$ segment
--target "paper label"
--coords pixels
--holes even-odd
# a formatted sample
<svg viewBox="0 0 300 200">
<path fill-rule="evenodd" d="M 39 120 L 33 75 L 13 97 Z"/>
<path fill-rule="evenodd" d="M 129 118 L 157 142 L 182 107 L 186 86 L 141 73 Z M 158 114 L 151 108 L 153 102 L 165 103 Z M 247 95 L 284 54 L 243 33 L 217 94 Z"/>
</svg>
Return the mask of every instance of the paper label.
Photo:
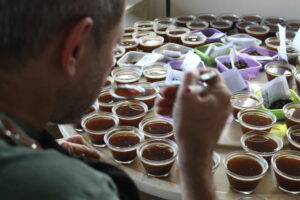
<svg viewBox="0 0 300 200">
<path fill-rule="evenodd" d="M 241 75 L 236 68 L 234 68 L 229 70 L 228 70 L 224 72 L 221 74 L 223 77 L 227 86 L 230 90 L 233 93 L 246 89 L 248 87 L 245 81 Z"/>
<path fill-rule="evenodd" d="M 268 82 L 261 87 L 261 94 L 263 98 L 265 107 L 268 108 L 270 107 L 272 103 L 278 100 L 282 100 L 289 99 L 291 95 L 290 92 L 288 84 L 285 76 L 280 76 L 276 78 L 269 82 Z"/>
<path fill-rule="evenodd" d="M 222 33 L 215 33 L 208 38 L 209 39 L 216 39 L 224 36 L 226 34 Z"/>
<path fill-rule="evenodd" d="M 172 69 L 168 64 L 167 66 L 168 70 L 166 79 L 165 83 L 166 81 L 166 84 L 172 84 L 172 82 L 176 81 L 180 81 L 182 79 L 184 72 L 177 70 Z"/>
<path fill-rule="evenodd" d="M 281 59 L 286 61 L 287 63 L 288 61 L 286 46 L 286 28 L 281 26 L 282 25 L 278 24 L 279 29 L 279 33 L 280 45 L 278 50 L 278 54 Z"/>
<path fill-rule="evenodd" d="M 201 58 L 192 51 L 189 51 L 186 56 L 182 64 L 182 67 L 183 71 L 192 71 L 198 67 L 201 61 Z"/>
<path fill-rule="evenodd" d="M 215 57 L 213 58 L 224 55 L 227 53 L 228 49 L 232 47 L 233 45 L 233 43 L 229 43 L 227 44 L 219 47 L 214 45 L 210 45 L 205 54 L 211 57 Z"/>
<path fill-rule="evenodd" d="M 141 66 L 143 66 L 157 62 L 161 57 L 161 55 L 159 54 L 155 54 L 156 53 L 152 54 L 146 55 L 136 63 L 136 65 Z"/>
<path fill-rule="evenodd" d="M 300 30 L 299 28 L 298 32 L 297 32 L 292 44 L 292 47 L 299 52 L 300 52 Z"/>
<path fill-rule="evenodd" d="M 273 58 L 269 56 L 254 56 L 250 55 L 251 57 L 257 61 L 268 61 L 273 60 Z"/>
<path fill-rule="evenodd" d="M 229 54 L 230 58 L 230 60 L 232 68 L 237 68 L 235 66 L 235 62 L 239 61 L 238 60 L 237 52 L 235 48 L 236 47 L 233 47 L 230 52 L 230 56 Z"/>
<path fill-rule="evenodd" d="M 175 58 L 178 58 L 183 55 L 182 54 L 180 51 L 164 50 L 163 50 L 162 53 L 164 56 Z"/>
</svg>

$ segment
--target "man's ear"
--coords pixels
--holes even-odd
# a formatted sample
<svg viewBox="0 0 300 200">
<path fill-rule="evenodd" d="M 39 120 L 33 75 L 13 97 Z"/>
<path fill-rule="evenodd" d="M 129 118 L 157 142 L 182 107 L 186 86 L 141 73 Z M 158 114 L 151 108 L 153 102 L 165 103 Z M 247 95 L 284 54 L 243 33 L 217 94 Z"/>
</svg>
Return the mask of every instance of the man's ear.
<svg viewBox="0 0 300 200">
<path fill-rule="evenodd" d="M 71 77 L 75 76 L 78 59 L 79 58 L 84 47 L 84 41 L 87 35 L 91 32 L 93 25 L 93 20 L 88 17 L 76 22 L 70 29 L 65 39 L 64 44 L 62 51 L 61 64 L 62 62 L 62 68 L 66 76 Z"/>
</svg>

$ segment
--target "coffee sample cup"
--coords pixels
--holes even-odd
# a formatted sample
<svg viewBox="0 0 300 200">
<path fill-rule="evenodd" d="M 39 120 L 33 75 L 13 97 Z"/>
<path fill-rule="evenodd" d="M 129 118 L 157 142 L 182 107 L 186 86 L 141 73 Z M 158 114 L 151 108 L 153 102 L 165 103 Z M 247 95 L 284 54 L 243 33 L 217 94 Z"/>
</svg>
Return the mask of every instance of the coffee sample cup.
<svg viewBox="0 0 300 200">
<path fill-rule="evenodd" d="M 252 153 L 239 151 L 234 152 L 230 153 L 224 158 L 223 163 L 228 180 L 233 190 L 239 193 L 246 194 L 250 194 L 254 192 L 257 186 L 260 181 L 265 175 L 268 169 L 268 164 L 265 159 L 260 156 L 256 155 Z"/>
<path fill-rule="evenodd" d="M 285 150 L 277 153 L 273 156 L 271 162 L 273 171 L 275 175 L 275 177 L 277 181 L 278 188 L 283 191 L 290 194 L 300 194 L 300 153 L 296 151 L 294 151 Z"/>
<path fill-rule="evenodd" d="M 158 48 L 163 45 L 164 41 L 164 37 L 160 36 L 156 36 L 158 35 L 154 36 L 144 36 L 139 39 L 140 48 L 144 51 L 147 52 L 151 52 L 155 49 Z"/>
<path fill-rule="evenodd" d="M 300 125 L 300 103 L 293 102 L 286 104 L 283 108 L 283 112 L 285 117 L 285 121 L 288 128 L 295 125 Z"/>
<path fill-rule="evenodd" d="M 178 27 L 172 26 L 173 27 L 169 27 L 166 32 L 167 32 L 168 41 L 172 43 L 182 44 L 181 40 L 181 36 L 190 32 L 191 31 L 187 28 L 182 27 Z"/>
<path fill-rule="evenodd" d="M 242 145 L 242 147 L 245 151 L 253 153 L 262 156 L 268 163 L 269 165 L 271 162 L 271 158 L 272 156 L 283 148 L 283 143 L 282 138 L 279 137 L 269 133 L 270 132 L 262 131 L 251 131 L 242 135 L 242 136 L 240 140 Z"/>
<path fill-rule="evenodd" d="M 162 178 L 168 176 L 177 156 L 178 150 L 178 148 L 175 142 L 171 140 L 165 139 L 151 139 L 143 142 L 139 147 L 137 151 L 139 159 L 140 159 L 146 171 L 147 175 L 151 177 Z"/>
<path fill-rule="evenodd" d="M 268 34 L 270 30 L 270 28 L 268 26 L 264 25 L 248 25 L 245 29 L 246 33 L 256 38 L 261 40 L 265 40 L 266 39 Z"/>
<path fill-rule="evenodd" d="M 143 140 L 144 139 L 143 135 L 137 128 L 128 126 L 120 126 L 111 130 L 105 135 L 104 139 L 107 146 L 110 150 L 112 154 L 115 161 L 122 164 L 129 164 L 133 162 L 137 156 L 137 155 L 136 151 L 139 145 Z"/>
<path fill-rule="evenodd" d="M 191 48 L 195 48 L 205 44 L 205 43 L 207 39 L 207 38 L 203 33 L 202 35 L 200 31 L 199 33 L 195 34 L 196 33 L 191 33 L 182 35 L 181 38 L 182 44 L 186 46 Z"/>
<path fill-rule="evenodd" d="M 109 130 L 115 127 L 119 124 L 119 121 L 115 114 L 103 112 L 97 112 L 86 116 L 82 121 L 81 124 L 84 130 L 87 134 L 91 141 L 94 146 L 100 147 L 104 147 L 106 146 L 104 140 L 104 135 L 108 133 Z"/>
<path fill-rule="evenodd" d="M 290 146 L 291 149 L 296 151 L 300 151 L 300 125 L 295 125 L 290 127 L 289 127 L 287 131 L 286 130 L 286 135 L 289 142 Z"/>
<path fill-rule="evenodd" d="M 143 20 L 142 21 L 138 21 L 134 23 L 134 27 L 135 27 L 137 31 L 153 31 L 153 27 L 154 23 L 153 21 Z"/>
<path fill-rule="evenodd" d="M 217 29 L 225 33 L 229 31 L 232 28 L 233 24 L 231 21 L 225 20 L 214 20 L 210 22 L 210 26 L 213 28 Z"/>
<path fill-rule="evenodd" d="M 119 119 L 119 124 L 123 126 L 129 126 L 138 127 L 139 123 L 142 121 L 146 114 L 148 110 L 148 108 L 146 104 L 142 102 L 138 101 L 122 101 L 113 106 L 112 111 Z"/>
<path fill-rule="evenodd" d="M 238 113 L 238 119 L 240 123 L 242 132 L 245 133 L 249 132 L 250 131 L 263 131 L 270 132 L 277 119 L 275 115 L 271 112 L 265 110 L 253 109 L 245 109 L 247 110 L 243 110 Z"/>
<path fill-rule="evenodd" d="M 197 18 L 198 19 L 203 20 L 209 23 L 217 18 L 216 15 L 209 13 L 201 13 L 196 16 Z"/>
<path fill-rule="evenodd" d="M 182 27 L 187 27 L 187 23 L 188 23 L 196 19 L 196 17 L 192 15 L 182 15 L 184 16 L 179 16 L 175 18 L 175 22 L 177 26 Z"/>
</svg>

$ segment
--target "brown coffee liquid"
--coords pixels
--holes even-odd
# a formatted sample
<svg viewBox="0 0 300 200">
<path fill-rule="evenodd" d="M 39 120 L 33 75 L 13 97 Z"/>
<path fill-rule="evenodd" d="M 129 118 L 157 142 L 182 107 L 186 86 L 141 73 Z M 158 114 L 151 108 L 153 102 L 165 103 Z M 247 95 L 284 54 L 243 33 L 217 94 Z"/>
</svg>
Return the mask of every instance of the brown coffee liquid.
<svg viewBox="0 0 300 200">
<path fill-rule="evenodd" d="M 299 157 L 298 159 L 290 157 L 286 156 L 288 157 L 283 157 L 279 158 L 275 161 L 278 169 L 282 172 L 290 176 L 295 176 L 299 177 L 300 175 L 300 161 Z M 280 187 L 285 190 L 299 192 L 300 190 L 300 181 L 288 179 L 275 171 L 276 178 L 279 186 Z"/>
<path fill-rule="evenodd" d="M 152 88 L 148 88 L 144 90 L 146 91 L 141 95 L 139 96 L 142 97 L 146 97 L 152 95 L 154 95 L 156 92 L 156 90 Z"/>
<path fill-rule="evenodd" d="M 261 19 L 259 17 L 253 16 L 245 16 L 242 18 L 246 21 L 255 22 L 260 23 Z"/>
<path fill-rule="evenodd" d="M 137 26 L 139 27 L 137 28 L 150 28 L 154 26 L 150 24 L 142 24 Z"/>
<path fill-rule="evenodd" d="M 88 120 L 86 124 L 86 128 L 93 131 L 104 131 L 109 129 L 115 126 L 115 121 L 113 119 L 109 118 L 102 117 L 98 117 L 96 118 L 95 118 Z"/>
<path fill-rule="evenodd" d="M 249 28 L 250 31 L 260 33 L 265 33 L 266 31 L 266 29 L 261 27 L 253 27 Z"/>
<path fill-rule="evenodd" d="M 115 94 L 117 94 L 119 96 L 126 98 L 132 98 L 138 96 L 141 92 L 138 90 L 133 88 L 129 88 L 123 87 L 125 88 L 118 88 L 115 90 Z"/>
<path fill-rule="evenodd" d="M 259 102 L 256 98 L 246 95 L 243 97 L 237 97 L 232 99 L 233 111 L 234 118 L 237 119 L 238 112 L 243 108 L 253 108 L 257 106 L 258 106 Z"/>
<path fill-rule="evenodd" d="M 288 23 L 288 25 L 294 29 L 299 29 L 300 27 L 300 23 Z"/>
<path fill-rule="evenodd" d="M 122 41 L 120 44 L 120 46 L 135 46 L 136 44 L 136 42 L 132 41 Z"/>
<path fill-rule="evenodd" d="M 107 80 L 104 85 L 105 87 L 111 85 L 111 81 Z"/>
<path fill-rule="evenodd" d="M 160 32 L 166 32 L 166 31 L 168 27 L 164 27 L 162 28 L 158 28 L 157 31 Z"/>
<path fill-rule="evenodd" d="M 225 22 L 219 21 L 215 22 L 212 24 L 218 27 L 220 26 L 221 27 L 225 27 L 229 26 L 229 24 Z"/>
<path fill-rule="evenodd" d="M 227 166 L 228 170 L 238 175 L 243 176 L 256 176 L 262 173 L 263 169 L 261 165 L 255 160 L 247 157 L 239 156 L 241 157 L 236 157 L 228 161 Z"/>
<path fill-rule="evenodd" d="M 144 131 L 151 134 L 156 135 L 160 135 L 169 133 L 173 131 L 173 127 L 170 123 L 164 122 L 153 122 L 146 124 L 143 128 Z"/>
<path fill-rule="evenodd" d="M 272 40 L 267 43 L 270 45 L 275 46 L 279 46 L 280 45 L 280 41 L 278 40 Z"/>
<path fill-rule="evenodd" d="M 108 93 L 104 93 L 103 95 L 102 93 L 98 99 L 99 102 L 106 103 L 108 104 L 116 102 L 116 100 L 112 95 Z"/>
<path fill-rule="evenodd" d="M 276 161 L 277 168 L 281 171 L 289 175 L 294 176 L 300 176 L 300 160 L 298 159 L 293 158 L 289 157 L 280 157 L 282 158 L 278 158 Z"/>
<path fill-rule="evenodd" d="M 125 29 L 124 32 L 127 33 L 133 33 L 134 31 L 134 29 Z"/>
<path fill-rule="evenodd" d="M 200 28 L 205 27 L 207 26 L 203 23 L 191 23 L 190 26 L 194 28 Z"/>
<path fill-rule="evenodd" d="M 140 115 L 144 113 L 144 109 L 143 107 L 139 105 L 134 104 L 132 105 L 125 105 L 121 106 L 116 109 L 116 113 L 121 116 L 130 117 L 132 117 Z"/>
<path fill-rule="evenodd" d="M 189 37 L 184 39 L 184 41 L 193 42 L 198 42 L 201 40 L 196 36 L 189 36 Z"/>
<path fill-rule="evenodd" d="M 273 24 L 277 24 L 275 25 L 280 24 L 284 24 L 285 23 L 284 20 L 277 18 L 269 18 L 265 20 L 267 22 Z"/>
<path fill-rule="evenodd" d="M 165 145 L 155 144 L 156 145 L 151 145 L 145 148 L 142 153 L 142 157 L 143 157 L 149 160 L 154 161 L 162 161 L 167 160 L 173 157 L 174 153 L 173 149 L 170 147 Z"/>
<path fill-rule="evenodd" d="M 242 118 L 243 121 L 248 124 L 256 126 L 266 126 L 272 124 L 272 119 L 271 119 L 268 117 L 256 114 L 245 114 Z"/>
<path fill-rule="evenodd" d="M 291 135 L 292 140 L 300 144 L 300 132 L 293 132 Z"/>
<path fill-rule="evenodd" d="M 234 22 L 238 20 L 238 18 L 233 16 L 222 16 L 221 18 L 224 20 L 226 20 Z"/>
<path fill-rule="evenodd" d="M 149 160 L 154 161 L 164 161 L 170 159 L 174 156 L 174 152 L 172 148 L 168 146 L 159 144 L 154 144 L 145 148 L 142 153 L 142 157 Z M 142 159 L 142 163 L 145 169 L 150 176 L 158 177 L 167 176 L 173 164 L 175 162 L 173 161 L 170 163 L 160 165 L 154 164 L 156 165 L 153 165 L 147 162 L 143 162 L 143 160 Z"/>
<path fill-rule="evenodd" d="M 216 17 L 207 15 L 208 16 L 204 15 L 203 16 L 199 16 L 198 19 L 201 19 L 205 21 L 209 22 L 215 19 L 216 19 Z"/>
<path fill-rule="evenodd" d="M 140 138 L 136 135 L 129 132 L 127 133 L 126 132 L 122 133 L 116 134 L 110 137 L 109 142 L 112 145 L 116 147 L 126 148 L 127 147 L 131 147 L 136 145 L 140 142 Z"/>
<path fill-rule="evenodd" d="M 172 35 L 181 35 L 186 33 L 186 31 L 170 31 L 169 33 Z"/>
<path fill-rule="evenodd" d="M 300 124 L 299 120 L 300 122 L 300 106 L 299 108 L 295 107 L 296 108 L 292 108 L 288 110 L 286 114 L 289 117 L 285 117 L 285 121 L 288 128 L 289 127 L 294 125 L 298 125 Z M 298 121 L 293 120 L 295 119 Z M 293 119 L 290 118 L 295 118 Z"/>
<path fill-rule="evenodd" d="M 248 148 L 254 151 L 259 152 L 274 152 L 274 151 L 278 146 L 276 142 L 272 139 L 268 137 L 264 136 L 257 136 L 259 135 L 251 137 L 250 137 L 246 139 L 245 144 Z"/>
</svg>

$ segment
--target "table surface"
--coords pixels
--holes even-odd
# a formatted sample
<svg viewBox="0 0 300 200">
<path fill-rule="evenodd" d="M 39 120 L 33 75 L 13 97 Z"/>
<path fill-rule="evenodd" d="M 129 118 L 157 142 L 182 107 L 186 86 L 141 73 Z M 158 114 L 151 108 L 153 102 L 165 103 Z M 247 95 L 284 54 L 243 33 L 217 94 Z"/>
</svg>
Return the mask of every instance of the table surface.
<svg viewBox="0 0 300 200">
<path fill-rule="evenodd" d="M 142 192 L 165 199 L 174 200 L 181 199 L 180 194 L 180 189 L 178 177 L 179 177 L 179 171 L 176 164 L 173 167 L 169 177 L 163 179 L 151 178 L 145 175 L 143 167 L 138 159 L 129 165 L 122 165 L 113 161 L 110 151 L 106 148 L 97 148 L 102 155 L 102 160 L 117 166 L 127 172 L 137 185 Z M 240 125 L 231 118 L 228 121 L 221 136 L 215 151 L 219 153 L 222 160 L 227 153 L 237 150 L 242 150 L 240 143 L 240 138 L 242 134 L 240 129 Z M 300 200 L 300 196 L 286 194 L 277 188 L 276 183 L 272 170 L 270 168 L 265 176 L 261 181 L 253 194 L 247 196 L 257 196 L 272 200 Z M 216 190 L 219 199 L 229 200 L 238 199 L 245 196 L 231 190 L 222 164 L 221 163 L 214 175 L 214 178 Z M 59 125 L 59 129 L 64 137 L 77 134 L 72 125 Z M 266 78 L 264 73 L 261 73 L 257 78 L 250 81 L 252 82 L 251 87 L 255 90 L 259 88 L 262 83 L 266 82 Z M 199 170 L 201 170 L 201 166 L 199 166 Z"/>
</svg>

